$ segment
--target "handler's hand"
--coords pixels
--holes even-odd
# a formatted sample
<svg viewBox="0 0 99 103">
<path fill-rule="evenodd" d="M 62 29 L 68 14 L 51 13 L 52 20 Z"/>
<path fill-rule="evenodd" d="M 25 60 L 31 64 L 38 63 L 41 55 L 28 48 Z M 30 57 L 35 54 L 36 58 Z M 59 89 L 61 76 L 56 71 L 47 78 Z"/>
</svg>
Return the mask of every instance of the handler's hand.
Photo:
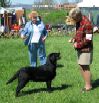
<svg viewBox="0 0 99 103">
<path fill-rule="evenodd" d="M 74 48 L 77 48 L 77 43 L 76 41 L 73 45 Z"/>
</svg>

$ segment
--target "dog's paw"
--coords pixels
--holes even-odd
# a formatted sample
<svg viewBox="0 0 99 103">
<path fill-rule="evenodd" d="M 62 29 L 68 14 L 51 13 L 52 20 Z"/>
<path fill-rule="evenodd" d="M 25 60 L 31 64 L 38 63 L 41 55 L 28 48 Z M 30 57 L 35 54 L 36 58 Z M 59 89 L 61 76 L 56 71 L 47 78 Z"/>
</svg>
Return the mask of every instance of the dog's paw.
<svg viewBox="0 0 99 103">
<path fill-rule="evenodd" d="M 15 96 L 15 97 L 19 97 L 20 95 L 16 93 Z"/>
<path fill-rule="evenodd" d="M 52 88 L 48 89 L 47 88 L 48 93 L 52 93 Z"/>
</svg>

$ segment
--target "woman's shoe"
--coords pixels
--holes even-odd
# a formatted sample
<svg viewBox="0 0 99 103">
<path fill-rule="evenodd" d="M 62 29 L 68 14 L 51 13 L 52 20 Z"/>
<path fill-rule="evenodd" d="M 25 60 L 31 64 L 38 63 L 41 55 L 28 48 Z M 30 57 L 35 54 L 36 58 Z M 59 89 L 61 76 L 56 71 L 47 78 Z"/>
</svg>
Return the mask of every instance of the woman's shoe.
<svg viewBox="0 0 99 103">
<path fill-rule="evenodd" d="M 83 88 L 81 90 L 82 94 L 83 93 L 87 92 L 93 89 L 91 88 L 89 89 Z"/>
</svg>

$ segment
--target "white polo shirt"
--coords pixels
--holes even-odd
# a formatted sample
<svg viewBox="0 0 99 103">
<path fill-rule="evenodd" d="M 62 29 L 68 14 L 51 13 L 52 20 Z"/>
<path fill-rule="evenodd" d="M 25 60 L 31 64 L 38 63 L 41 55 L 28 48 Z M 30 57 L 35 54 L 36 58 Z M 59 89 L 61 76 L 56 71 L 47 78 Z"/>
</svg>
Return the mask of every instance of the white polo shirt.
<svg viewBox="0 0 99 103">
<path fill-rule="evenodd" d="M 41 35 L 41 33 L 40 33 L 38 25 L 33 24 L 33 35 L 31 41 L 31 43 L 38 43 Z"/>
</svg>

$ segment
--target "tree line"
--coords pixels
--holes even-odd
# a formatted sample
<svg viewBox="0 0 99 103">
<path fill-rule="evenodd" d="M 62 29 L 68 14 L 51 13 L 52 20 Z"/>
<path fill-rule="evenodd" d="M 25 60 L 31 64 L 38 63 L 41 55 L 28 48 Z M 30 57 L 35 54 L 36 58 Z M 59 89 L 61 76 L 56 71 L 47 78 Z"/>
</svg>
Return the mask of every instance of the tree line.
<svg viewBox="0 0 99 103">
<path fill-rule="evenodd" d="M 11 1 L 9 0 L 0 0 L 0 7 L 9 7 L 11 5 Z"/>
</svg>

